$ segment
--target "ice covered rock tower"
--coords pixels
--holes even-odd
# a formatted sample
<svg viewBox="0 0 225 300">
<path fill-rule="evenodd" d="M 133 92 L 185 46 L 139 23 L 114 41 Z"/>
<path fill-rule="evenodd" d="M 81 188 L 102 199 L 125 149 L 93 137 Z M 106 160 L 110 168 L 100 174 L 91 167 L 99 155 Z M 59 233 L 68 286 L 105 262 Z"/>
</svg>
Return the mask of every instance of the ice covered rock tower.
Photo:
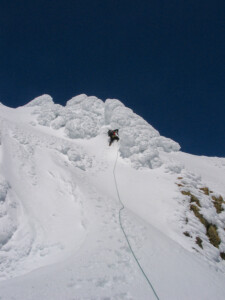
<svg viewBox="0 0 225 300">
<path fill-rule="evenodd" d="M 104 102 L 96 97 L 82 94 L 68 101 L 65 107 L 54 103 L 51 97 L 47 95 L 40 96 L 27 104 L 27 107 L 36 106 L 34 113 L 38 115 L 37 121 L 40 125 L 49 126 L 55 129 L 59 129 L 64 130 L 67 136 L 73 139 L 92 138 L 101 133 L 106 133 L 108 128 L 119 128 L 121 140 L 120 141 L 120 152 L 122 157 L 130 160 L 135 168 L 147 167 L 150 168 L 158 168 L 162 163 L 159 153 L 162 151 L 166 152 L 179 151 L 180 147 L 179 144 L 168 138 L 164 137 L 141 117 L 136 114 L 130 109 L 124 106 L 119 100 L 113 99 L 108 99 Z"/>
</svg>

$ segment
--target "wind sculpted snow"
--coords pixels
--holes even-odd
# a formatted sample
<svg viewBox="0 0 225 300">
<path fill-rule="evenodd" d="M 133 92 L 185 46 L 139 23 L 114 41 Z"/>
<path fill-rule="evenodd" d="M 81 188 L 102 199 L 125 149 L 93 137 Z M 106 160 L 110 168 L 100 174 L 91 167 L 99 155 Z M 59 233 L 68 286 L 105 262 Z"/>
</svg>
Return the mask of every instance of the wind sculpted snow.
<svg viewBox="0 0 225 300">
<path fill-rule="evenodd" d="M 166 152 L 177 151 L 180 149 L 179 144 L 167 138 L 160 136 L 158 131 L 156 130 L 142 118 L 134 113 L 132 110 L 124 106 L 119 100 L 113 99 L 108 99 L 104 102 L 96 97 L 89 97 L 83 94 L 69 100 L 65 107 L 60 106 L 53 103 L 50 96 L 45 95 L 37 98 L 30 102 L 27 107 L 37 106 L 33 113 L 38 115 L 37 121 L 40 125 L 49 126 L 55 129 L 63 128 L 67 136 L 73 139 L 94 138 L 100 133 L 103 126 L 105 126 L 105 134 L 108 128 L 119 128 L 121 138 L 120 151 L 122 157 L 130 159 L 134 167 L 138 168 L 143 167 L 156 168 L 162 164 L 158 151 L 162 150 Z"/>
<path fill-rule="evenodd" d="M 34 300 L 51 299 L 156 299 L 155 294 L 144 277 L 132 254 L 120 226 L 119 217 L 120 204 L 117 194 L 113 173 L 114 169 L 120 197 L 125 207 L 121 214 L 122 224 L 134 253 L 160 299 L 224 299 L 225 291 L 224 283 L 225 264 L 223 256 L 225 252 L 225 211 L 224 197 L 225 159 L 192 156 L 179 151 L 180 147 L 176 142 L 161 136 L 157 130 L 116 99 L 108 99 L 104 102 L 100 99 L 82 94 L 69 100 L 65 107 L 54 103 L 50 96 L 44 95 L 35 99 L 23 107 L 12 109 L 0 106 L 0 272 L 0 297 L 5 300 L 12 299 Z M 119 128 L 120 142 L 115 142 L 109 148 L 107 134 L 108 128 Z"/>
</svg>

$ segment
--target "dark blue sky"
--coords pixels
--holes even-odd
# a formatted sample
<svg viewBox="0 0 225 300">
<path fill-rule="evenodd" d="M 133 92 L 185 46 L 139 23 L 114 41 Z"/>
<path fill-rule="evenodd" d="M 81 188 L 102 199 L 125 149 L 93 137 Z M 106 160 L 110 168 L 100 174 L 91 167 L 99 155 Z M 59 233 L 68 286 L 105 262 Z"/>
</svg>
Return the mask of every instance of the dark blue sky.
<svg viewBox="0 0 225 300">
<path fill-rule="evenodd" d="M 66 0 L 62 1 L 36 0 L 1 0 L 0 4 L 0 101 L 7 106 L 16 107 L 26 103 L 35 97 L 44 93 L 50 94 L 56 103 L 64 104 L 71 97 L 81 93 L 96 96 L 104 100 L 108 98 L 117 98 L 144 118 L 165 136 L 172 138 L 181 144 L 183 151 L 195 154 L 225 157 L 225 29 L 225 0 L 204 1 L 192 0 L 143 0 L 139 1 L 115 0 Z"/>
</svg>

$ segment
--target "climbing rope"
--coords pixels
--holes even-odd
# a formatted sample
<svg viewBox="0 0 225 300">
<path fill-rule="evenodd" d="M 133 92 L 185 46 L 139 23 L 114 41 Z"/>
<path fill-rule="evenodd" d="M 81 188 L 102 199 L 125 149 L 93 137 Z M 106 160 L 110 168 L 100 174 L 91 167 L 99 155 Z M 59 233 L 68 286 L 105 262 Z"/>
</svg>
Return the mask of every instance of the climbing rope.
<svg viewBox="0 0 225 300">
<path fill-rule="evenodd" d="M 159 298 L 154 288 L 146 274 L 140 264 L 132 248 L 126 233 L 122 224 L 121 215 L 122 210 L 125 208 L 123 203 L 120 197 L 120 196 L 117 183 L 116 178 L 115 172 L 117 163 L 119 150 L 117 152 L 116 160 L 114 166 L 113 172 L 116 189 L 118 198 L 120 203 L 121 203 L 121 207 L 119 211 L 119 220 L 120 226 L 126 240 L 132 254 L 136 262 L 140 269 L 140 270 L 147 281 L 154 294 L 156 298 L 157 299 L 159 300 Z"/>
</svg>

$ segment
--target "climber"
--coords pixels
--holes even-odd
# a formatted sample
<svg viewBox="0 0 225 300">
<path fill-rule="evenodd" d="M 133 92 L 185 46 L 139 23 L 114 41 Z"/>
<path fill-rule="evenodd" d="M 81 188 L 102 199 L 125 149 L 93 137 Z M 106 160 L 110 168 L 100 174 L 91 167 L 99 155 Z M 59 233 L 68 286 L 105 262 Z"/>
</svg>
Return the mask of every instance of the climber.
<svg viewBox="0 0 225 300">
<path fill-rule="evenodd" d="M 116 141 L 117 139 L 117 143 L 119 140 L 119 136 L 118 135 L 119 129 L 114 129 L 116 130 L 109 130 L 108 133 L 109 138 L 110 136 L 109 146 L 111 146 L 111 145 L 115 139 Z"/>
</svg>

